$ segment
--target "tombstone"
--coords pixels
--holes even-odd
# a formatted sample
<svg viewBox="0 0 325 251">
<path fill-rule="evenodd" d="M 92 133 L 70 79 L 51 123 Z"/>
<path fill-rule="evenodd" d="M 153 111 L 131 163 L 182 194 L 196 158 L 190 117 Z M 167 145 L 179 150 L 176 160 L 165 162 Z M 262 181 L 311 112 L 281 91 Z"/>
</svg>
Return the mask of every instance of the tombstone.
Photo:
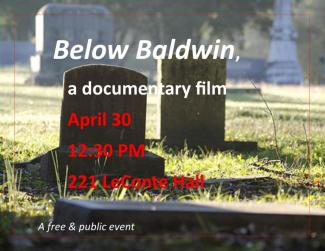
<svg viewBox="0 0 325 251">
<path fill-rule="evenodd" d="M 12 35 L 10 31 L 12 27 L 9 25 L 0 25 L 0 37 L 3 41 L 7 41 L 12 39 Z"/>
<path fill-rule="evenodd" d="M 293 230 L 304 234 L 309 223 L 308 218 L 311 220 L 313 231 L 321 233 L 325 228 L 325 210 L 316 208 L 309 211 L 307 207 L 287 204 L 242 202 L 214 203 L 178 202 L 177 201 L 157 202 L 131 201 L 108 201 L 60 200 L 55 204 L 54 215 L 54 223 L 69 225 L 74 222 L 78 229 L 80 225 L 108 225 L 112 225 L 125 224 L 130 225 L 134 224 L 134 233 L 172 231 L 177 231 L 187 229 L 192 229 L 196 232 L 204 226 L 206 231 L 210 230 L 215 232 L 216 228 L 227 229 L 245 228 L 254 225 L 256 231 L 259 232 L 274 230 L 280 230 L 289 233 Z M 110 231 L 96 231 L 101 233 L 112 234 Z"/>
<path fill-rule="evenodd" d="M 166 145 L 178 147 L 183 147 L 185 143 L 189 148 L 205 147 L 209 149 L 217 149 L 224 150 L 228 149 L 243 150 L 256 150 L 257 146 L 257 142 L 225 142 L 225 95 L 197 95 L 195 89 L 196 81 L 211 81 L 212 84 L 219 85 L 226 85 L 226 60 L 216 60 L 211 58 L 205 59 L 166 59 L 158 61 L 158 83 L 192 85 L 192 90 L 186 100 L 183 96 L 175 95 L 162 95 L 160 103 L 161 108 L 160 121 L 157 122 L 160 129 L 160 138 L 165 140 Z"/>
<path fill-rule="evenodd" d="M 60 176 L 64 178 L 66 166 L 68 166 L 69 173 L 75 174 L 94 175 L 95 171 L 102 175 L 117 176 L 129 175 L 137 177 L 156 176 L 164 176 L 164 159 L 152 153 L 145 151 L 144 157 L 126 156 L 118 157 L 116 150 L 111 158 L 100 157 L 99 159 L 93 157 L 95 148 L 94 144 L 111 144 L 114 150 L 118 149 L 119 144 L 132 144 L 137 147 L 145 142 L 146 100 L 146 96 L 138 95 L 131 96 L 119 95 L 113 95 L 109 96 L 103 95 L 83 95 L 81 90 L 83 85 L 91 81 L 93 85 L 122 84 L 132 84 L 136 85 L 147 84 L 147 78 L 143 75 L 135 71 L 120 67 L 104 65 L 88 65 L 74 68 L 64 73 L 64 93 L 61 110 L 60 131 L 60 143 L 58 148 L 45 154 L 41 159 L 41 175 L 44 179 L 49 180 L 55 179 L 55 167 L 56 163 L 60 170 Z M 96 115 L 100 112 L 106 112 L 109 117 L 113 112 L 120 113 L 126 112 L 131 114 L 132 120 L 130 127 L 113 127 L 108 121 L 106 126 L 87 127 L 82 130 L 78 127 L 67 126 L 70 116 L 73 112 L 80 116 Z M 82 158 L 72 158 L 68 156 L 71 152 L 70 143 L 75 145 L 82 144 L 88 145 L 85 154 L 90 157 Z M 68 87 L 71 83 L 77 86 L 77 95 L 68 95 Z M 76 149 L 77 153 L 82 149 Z"/>
<path fill-rule="evenodd" d="M 234 60 L 228 60 L 227 63 L 227 78 L 236 81 L 249 81 L 260 82 L 265 80 L 266 62 L 264 59 L 259 58 L 255 58 L 241 57 L 239 61 L 237 62 Z"/>
<path fill-rule="evenodd" d="M 303 82 L 303 73 L 297 57 L 297 44 L 296 46 L 297 33 L 294 27 L 291 14 L 292 12 L 291 0 L 275 0 L 274 12 L 275 14 L 273 24 L 270 35 L 271 37 L 270 46 L 267 64 L 266 78 L 267 82 L 283 84 L 299 84 Z"/>
<path fill-rule="evenodd" d="M 30 56 L 33 55 L 33 54 L 35 50 L 35 46 L 32 42 L 28 41 L 16 41 L 8 40 L 6 41 L 0 41 L 0 65 L 15 65 L 13 64 L 20 65 L 28 65 Z M 15 56 L 14 53 L 14 44 L 15 46 Z"/>
<path fill-rule="evenodd" d="M 107 59 L 99 60 L 86 59 L 74 60 L 69 57 L 58 61 L 53 59 L 55 47 L 57 40 L 67 40 L 71 44 L 81 44 L 85 47 L 88 39 L 92 39 L 92 44 L 100 44 L 104 42 L 108 44 L 113 44 L 113 19 L 109 14 L 108 10 L 104 7 L 99 5 L 77 5 L 50 3 L 42 7 L 35 16 L 36 28 L 36 54 L 30 58 L 31 70 L 33 75 L 27 82 L 41 85 L 56 84 L 61 83 L 64 71 L 76 66 L 94 63 L 113 63 Z"/>
<path fill-rule="evenodd" d="M 325 83 L 325 55 L 324 55 L 322 56 L 321 56 L 320 60 L 322 64 L 322 78 L 321 82 L 324 83 Z"/>
</svg>

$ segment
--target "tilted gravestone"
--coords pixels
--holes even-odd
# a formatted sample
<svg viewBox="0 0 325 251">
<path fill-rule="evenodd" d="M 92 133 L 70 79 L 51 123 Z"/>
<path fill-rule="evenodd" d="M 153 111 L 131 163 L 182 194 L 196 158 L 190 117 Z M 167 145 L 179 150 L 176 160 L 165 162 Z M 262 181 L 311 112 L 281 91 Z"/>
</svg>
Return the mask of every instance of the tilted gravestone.
<svg viewBox="0 0 325 251">
<path fill-rule="evenodd" d="M 209 81 L 214 85 L 226 85 L 226 60 L 218 60 L 210 58 L 206 59 L 172 59 L 158 60 L 158 83 L 177 85 L 178 84 L 191 85 L 191 91 L 189 96 L 186 100 L 183 96 L 177 95 L 161 95 L 161 104 L 160 121 L 158 121 L 158 127 L 160 127 L 160 138 L 165 140 L 166 145 L 178 147 L 183 147 L 185 143 L 189 148 L 205 147 L 209 149 L 217 149 L 224 150 L 228 149 L 241 150 L 256 150 L 257 146 L 257 142 L 227 142 L 224 140 L 225 134 L 225 95 L 196 95 L 195 86 L 198 81 Z"/>
<path fill-rule="evenodd" d="M 115 176 L 129 175 L 137 177 L 156 176 L 164 176 L 164 159 L 145 150 L 144 156 L 135 157 L 125 154 L 118 157 L 117 149 L 121 143 L 127 146 L 131 144 L 136 148 L 143 144 L 145 140 L 146 100 L 146 96 L 140 95 L 83 95 L 82 90 L 83 86 L 87 84 L 91 81 L 92 86 L 99 85 L 104 87 L 106 85 L 140 85 L 147 84 L 147 78 L 143 75 L 135 71 L 120 67 L 104 65 L 88 65 L 74 68 L 64 73 L 64 93 L 61 110 L 60 133 L 60 143 L 59 148 L 47 153 L 41 160 L 41 174 L 46 179 L 55 179 L 55 163 L 59 167 L 61 176 L 65 174 L 65 169 L 68 165 L 69 172 L 77 175 L 79 174 L 92 175 L 99 170 L 100 174 Z M 89 126 L 82 129 L 76 126 L 67 126 L 73 112 L 78 116 L 88 116 L 102 114 L 106 112 L 107 126 Z M 110 116 L 114 113 L 127 113 L 131 114 L 132 122 L 129 127 L 117 126 L 112 126 Z M 97 158 L 94 157 L 96 144 L 104 145 L 111 144 L 114 150 L 113 156 L 108 158 L 103 157 Z M 83 154 L 88 156 L 84 158 L 72 158 L 68 156 L 71 152 L 70 144 L 76 145 L 77 154 L 83 150 L 78 148 L 79 144 L 87 145 L 87 149 Z M 76 85 L 77 95 L 68 95 L 69 85 Z"/>
<path fill-rule="evenodd" d="M 68 226 L 73 222 L 77 227 L 77 233 L 80 226 L 90 225 L 101 226 L 106 225 L 106 229 L 96 232 L 107 233 L 112 232 L 109 225 L 117 225 L 122 224 L 133 225 L 134 232 L 154 232 L 187 229 L 194 229 L 196 232 L 204 226 L 206 230 L 216 231 L 215 227 L 224 229 L 245 228 L 253 224 L 257 232 L 268 231 L 271 229 L 291 232 L 293 230 L 304 233 L 308 224 L 308 217 L 312 222 L 313 231 L 320 232 L 324 231 L 325 225 L 325 210 L 315 208 L 309 213 L 307 207 L 292 205 L 268 203 L 252 203 L 242 202 L 220 203 L 205 203 L 183 202 L 172 201 L 162 202 L 126 201 L 98 201 L 70 200 L 60 200 L 55 204 L 54 215 L 54 220 L 55 224 L 63 224 Z"/>
<path fill-rule="evenodd" d="M 42 7 L 35 16 L 36 54 L 30 58 L 32 77 L 26 82 L 43 85 L 54 84 L 60 84 L 62 80 L 62 76 L 65 71 L 73 67 L 86 64 L 97 63 L 108 63 L 109 59 L 101 60 L 96 60 L 96 62 L 89 57 L 89 59 L 83 59 L 73 60 L 68 55 L 65 59 L 55 60 L 53 58 L 57 40 L 67 40 L 70 44 L 81 44 L 85 49 L 88 39 L 92 39 L 92 44 L 100 44 L 104 42 L 110 45 L 113 41 L 113 18 L 109 14 L 108 10 L 104 7 L 99 5 L 77 5 L 50 3 Z"/>
</svg>

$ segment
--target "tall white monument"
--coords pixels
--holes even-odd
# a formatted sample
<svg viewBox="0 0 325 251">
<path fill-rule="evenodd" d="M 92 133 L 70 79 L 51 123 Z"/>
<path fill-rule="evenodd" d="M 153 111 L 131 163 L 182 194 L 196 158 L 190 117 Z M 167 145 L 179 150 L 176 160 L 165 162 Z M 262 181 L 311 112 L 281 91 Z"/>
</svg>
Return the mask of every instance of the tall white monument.
<svg viewBox="0 0 325 251">
<path fill-rule="evenodd" d="M 301 67 L 298 60 L 297 53 L 297 48 L 296 44 L 297 34 L 292 21 L 292 9 L 291 11 L 292 4 L 291 0 L 275 0 L 274 12 L 275 14 L 272 29 L 270 33 L 271 38 L 270 47 L 267 64 L 266 77 L 267 82 L 283 84 L 298 84 L 302 83 L 304 79 Z"/>
</svg>

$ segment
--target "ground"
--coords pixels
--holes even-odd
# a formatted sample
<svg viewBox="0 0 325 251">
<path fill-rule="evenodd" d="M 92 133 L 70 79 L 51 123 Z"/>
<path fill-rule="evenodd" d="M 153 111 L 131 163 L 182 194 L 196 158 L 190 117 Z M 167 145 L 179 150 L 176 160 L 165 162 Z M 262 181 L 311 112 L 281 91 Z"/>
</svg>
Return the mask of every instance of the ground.
<svg viewBox="0 0 325 251">
<path fill-rule="evenodd" d="M 226 104 L 226 140 L 258 141 L 258 151 L 245 153 L 209 151 L 191 151 L 185 148 L 179 151 L 164 148 L 161 144 L 148 146 L 150 150 L 166 158 L 166 175 L 187 175 L 192 176 L 198 173 L 204 174 L 207 179 L 212 178 L 240 177 L 250 175 L 269 175 L 272 182 L 245 183 L 230 187 L 226 184 L 199 191 L 181 191 L 167 190 L 162 192 L 150 191 L 127 191 L 121 190 L 109 192 L 101 189 L 85 191 L 77 194 L 72 191 L 66 191 L 63 184 L 61 193 L 57 188 L 58 184 L 47 185 L 35 175 L 33 168 L 19 172 L 12 169 L 11 161 L 26 161 L 57 146 L 59 139 L 59 125 L 62 87 L 44 87 L 23 85 L 24 73 L 18 67 L 14 89 L 12 69 L 1 71 L 0 96 L 0 216 L 0 245 L 7 245 L 8 238 L 14 231 L 18 236 L 36 232 L 35 225 L 43 220 L 51 219 L 54 202 L 60 197 L 122 199 L 129 198 L 143 200 L 166 200 L 170 199 L 187 200 L 196 200 L 229 201 L 248 200 L 296 203 L 318 207 L 325 207 L 324 180 L 325 154 L 325 87 L 320 87 L 286 86 L 261 85 L 262 93 L 274 117 L 274 124 L 265 103 L 259 94 L 228 94 Z M 204 249 L 209 249 L 215 245 L 221 246 L 224 250 L 267 250 L 269 240 L 262 240 L 255 242 L 244 240 L 232 235 L 229 239 L 224 236 L 202 237 L 196 233 L 198 241 L 209 240 Z M 157 113 L 154 97 L 149 97 L 146 138 L 155 138 L 155 120 Z M 140 250 L 142 243 L 154 248 L 161 240 L 153 236 L 132 244 Z M 170 249 L 186 248 L 189 242 L 182 237 L 168 244 Z M 318 238 L 312 245 L 316 249 L 322 245 Z M 124 249 L 115 242 L 110 243 L 118 249 Z M 298 241 L 293 245 L 308 245 Z M 198 245 L 192 249 L 204 248 Z M 290 241 L 283 246 L 291 246 Z M 309 107 L 309 90 L 311 95 Z M 172 238 L 166 234 L 167 240 Z M 19 239 L 17 243 L 25 243 Z M 12 145 L 15 138 L 16 146 Z M 278 143 L 278 150 L 276 146 L 276 139 Z M 134 241 L 131 237 L 130 242 Z"/>
</svg>

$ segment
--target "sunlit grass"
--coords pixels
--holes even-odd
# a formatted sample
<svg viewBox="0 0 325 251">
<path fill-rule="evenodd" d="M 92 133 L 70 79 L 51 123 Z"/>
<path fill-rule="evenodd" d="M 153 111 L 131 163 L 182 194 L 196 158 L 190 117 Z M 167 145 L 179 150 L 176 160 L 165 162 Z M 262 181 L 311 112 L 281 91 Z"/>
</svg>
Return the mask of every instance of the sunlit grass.
<svg viewBox="0 0 325 251">
<path fill-rule="evenodd" d="M 149 150 L 165 158 L 167 176 L 178 175 L 185 175 L 192 176 L 199 173 L 204 174 L 206 178 L 215 178 L 238 177 L 250 175 L 269 175 L 279 182 L 275 193 L 263 193 L 246 199 L 244 193 L 239 190 L 232 193 L 222 192 L 220 188 L 195 191 L 163 191 L 159 193 L 153 193 L 147 190 L 129 191 L 122 189 L 110 191 L 101 188 L 88 190 L 81 194 L 65 191 L 64 182 L 62 188 L 61 197 L 68 197 L 80 199 L 88 199 L 103 198 L 108 200 L 127 199 L 154 201 L 163 201 L 171 199 L 205 201 L 232 201 L 245 200 L 287 202 L 318 206 L 324 207 L 325 198 L 323 189 L 315 187 L 311 190 L 309 196 L 306 190 L 296 188 L 288 189 L 288 185 L 294 187 L 302 181 L 309 181 L 315 183 L 321 183 L 324 179 L 325 155 L 325 87 L 311 87 L 311 104 L 309 108 L 308 87 L 296 87 L 261 85 L 263 94 L 275 116 L 281 158 L 284 162 L 283 165 L 269 165 L 268 168 L 285 172 L 291 171 L 296 178 L 285 178 L 253 168 L 251 164 L 265 159 L 276 159 L 273 126 L 264 104 L 258 94 L 228 94 L 226 104 L 226 140 L 251 141 L 257 141 L 259 146 L 258 153 L 242 153 L 209 151 L 192 151 L 185 148 L 180 151 L 163 148 L 161 144 L 148 147 Z M 15 89 L 15 115 L 13 111 L 14 105 L 13 87 L 10 77 L 1 80 L 0 87 L 0 174 L 4 174 L 6 169 L 5 160 L 26 161 L 59 145 L 59 125 L 62 90 L 61 86 L 51 87 L 27 86 L 17 82 Z M 12 210 L 17 214 L 28 217 L 41 216 L 50 216 L 53 209 L 53 202 L 60 197 L 59 193 L 46 191 L 45 187 L 42 192 L 32 196 L 17 190 L 17 203 L 14 209 L 8 202 L 8 189 L 3 186 L 8 183 L 8 178 L 1 176 L 2 191 L 0 188 L 0 210 Z M 156 119 L 158 115 L 155 97 L 148 97 L 146 138 L 156 138 Z M 312 165 L 310 169 L 306 164 L 306 138 L 304 126 L 309 130 L 309 118 L 311 120 Z M 22 178 L 23 182 L 29 182 L 30 186 L 44 187 L 44 183 L 23 174 Z M 14 129 L 15 119 L 15 137 L 16 145 L 13 147 Z M 309 117 L 309 109 L 311 109 L 311 116 Z M 282 183 L 288 184 L 282 187 Z"/>
</svg>

